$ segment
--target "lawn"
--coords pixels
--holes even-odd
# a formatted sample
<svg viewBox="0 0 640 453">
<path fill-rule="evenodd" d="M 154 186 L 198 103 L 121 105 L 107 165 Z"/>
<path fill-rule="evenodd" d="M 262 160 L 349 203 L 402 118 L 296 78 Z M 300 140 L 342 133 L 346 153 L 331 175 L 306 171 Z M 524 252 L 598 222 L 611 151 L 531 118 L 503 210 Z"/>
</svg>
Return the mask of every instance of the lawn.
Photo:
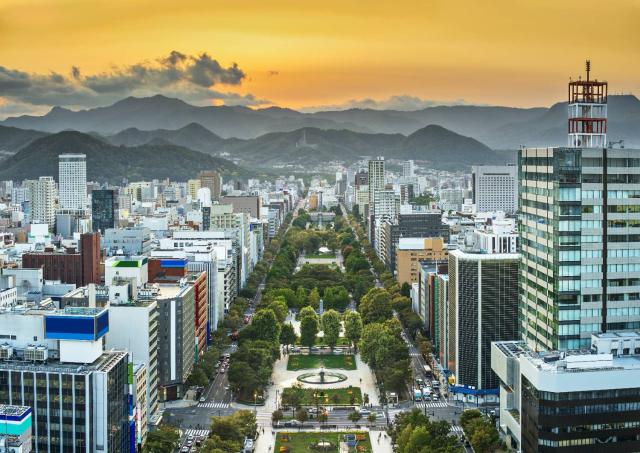
<svg viewBox="0 0 640 453">
<path fill-rule="evenodd" d="M 316 444 L 321 440 L 330 442 L 335 448 L 323 451 L 331 453 L 339 453 L 339 442 L 344 441 L 344 434 L 354 434 L 358 440 L 356 448 L 350 448 L 349 452 L 371 453 L 372 449 L 368 433 L 364 432 L 325 432 L 321 433 L 311 432 L 300 432 L 292 433 L 278 432 L 276 438 L 274 453 L 300 453 L 315 452 L 320 451 L 309 447 Z"/>
<path fill-rule="evenodd" d="M 311 259 L 335 259 L 336 255 L 333 253 L 329 253 L 325 254 L 310 254 L 304 255 L 304 258 Z"/>
<path fill-rule="evenodd" d="M 346 347 L 350 346 L 349 340 L 346 337 L 340 336 L 337 341 L 337 343 L 336 347 Z M 328 346 L 324 341 L 324 340 L 323 336 L 319 335 L 318 335 L 315 340 L 314 342 L 314 346 Z M 296 345 L 301 346 L 300 340 L 299 336 L 296 340 Z"/>
<path fill-rule="evenodd" d="M 288 356 L 287 370 L 292 371 L 296 371 L 310 369 L 318 369 L 323 367 L 326 369 L 336 369 L 355 370 L 357 366 L 353 355 L 312 354 L 294 354 Z"/>
<path fill-rule="evenodd" d="M 303 395 L 301 405 L 306 406 L 314 406 L 317 404 L 321 406 L 353 405 L 360 406 L 362 403 L 362 395 L 360 387 L 346 387 L 344 388 L 303 388 Z M 283 390 L 283 400 L 286 400 L 287 396 L 292 390 L 290 387 Z"/>
</svg>

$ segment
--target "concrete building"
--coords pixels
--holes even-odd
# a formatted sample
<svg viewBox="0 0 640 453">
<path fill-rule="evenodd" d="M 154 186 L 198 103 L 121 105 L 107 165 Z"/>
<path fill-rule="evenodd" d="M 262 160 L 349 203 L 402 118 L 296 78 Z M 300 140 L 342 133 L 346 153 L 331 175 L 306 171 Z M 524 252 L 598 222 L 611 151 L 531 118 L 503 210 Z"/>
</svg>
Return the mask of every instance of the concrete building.
<svg viewBox="0 0 640 453">
<path fill-rule="evenodd" d="M 50 231 L 53 230 L 55 223 L 55 210 L 56 188 L 53 177 L 47 176 L 43 176 L 36 180 L 27 180 L 25 184 L 29 191 L 30 197 L 30 214 L 29 219 L 32 224 L 42 223 L 47 224 Z"/>
<path fill-rule="evenodd" d="M 187 182 L 187 196 L 193 201 L 199 200 L 198 199 L 198 191 L 202 188 L 200 179 L 189 179 Z"/>
<path fill-rule="evenodd" d="M 505 166 L 474 166 L 472 170 L 472 199 L 476 207 L 476 212 L 489 212 L 502 211 L 509 214 L 517 213 L 518 207 L 518 168 L 514 165 L 507 165 Z"/>
<path fill-rule="evenodd" d="M 415 176 L 415 168 L 414 161 L 412 160 L 408 160 L 403 162 L 402 167 L 402 176 L 405 178 L 411 178 Z"/>
<path fill-rule="evenodd" d="M 0 435 L 0 453 L 28 453 L 32 451 L 32 445 L 33 441 L 32 432 L 32 415 L 33 411 L 30 407 L 18 405 L 10 405 L 0 404 L 0 424 L 1 428 Z"/>
<path fill-rule="evenodd" d="M 221 179 L 219 173 L 216 171 L 201 171 L 198 176 L 200 183 L 201 188 L 209 188 L 212 200 L 217 201 L 220 199 L 221 191 Z"/>
<path fill-rule="evenodd" d="M 59 177 L 59 208 L 63 210 L 69 210 L 82 211 L 86 210 L 87 198 L 86 154 L 60 154 L 58 163 Z"/>
<path fill-rule="evenodd" d="M 593 334 L 591 350 L 549 351 L 534 352 L 522 341 L 498 342 L 492 344 L 491 359 L 492 368 L 500 380 L 500 426 L 513 448 L 524 453 L 543 452 L 631 452 L 640 450 L 640 334 L 632 331 L 618 334 Z"/>
<path fill-rule="evenodd" d="M 226 195 L 221 197 L 220 202 L 222 204 L 229 204 L 233 206 L 233 212 L 247 214 L 252 218 L 260 218 L 261 214 L 262 198 L 260 195 L 253 195 L 231 196 Z"/>
<path fill-rule="evenodd" d="M 494 400 L 497 396 L 498 380 L 490 366 L 491 341 L 518 340 L 518 266 L 520 258 L 519 254 L 493 254 L 467 253 L 460 250 L 453 250 L 449 255 L 448 280 L 448 317 L 447 334 L 449 371 L 455 379 L 455 385 L 449 389 L 457 397 L 476 404 L 481 399 L 485 402 Z"/>
<path fill-rule="evenodd" d="M 384 189 L 385 185 L 385 164 L 384 157 L 378 157 L 374 160 L 368 160 L 368 182 L 367 184 L 369 188 L 369 205 L 373 206 L 375 202 L 375 198 L 374 197 L 376 192 Z"/>
<path fill-rule="evenodd" d="M 0 404 L 30 406 L 33 411 L 33 452 L 58 451 L 86 451 L 131 452 L 129 433 L 131 428 L 135 429 L 128 419 L 128 403 L 127 378 L 128 358 L 125 352 L 104 352 L 103 337 L 109 330 L 108 311 L 104 309 L 71 307 L 62 311 L 53 309 L 50 305 L 5 307 L 0 314 L 0 331 L 8 333 L 0 352 L 5 357 L 0 363 Z"/>
<path fill-rule="evenodd" d="M 440 261 L 448 261 L 448 252 L 445 248 L 445 244 L 443 238 L 400 238 L 396 251 L 396 279 L 401 286 L 405 283 L 413 284 L 418 282 L 422 262 L 432 263 Z"/>
<path fill-rule="evenodd" d="M 132 255 L 148 255 L 151 249 L 151 236 L 149 228 L 139 227 L 132 227 L 128 228 L 107 229 L 103 241 L 103 248 L 109 256 L 117 254 Z"/>
</svg>

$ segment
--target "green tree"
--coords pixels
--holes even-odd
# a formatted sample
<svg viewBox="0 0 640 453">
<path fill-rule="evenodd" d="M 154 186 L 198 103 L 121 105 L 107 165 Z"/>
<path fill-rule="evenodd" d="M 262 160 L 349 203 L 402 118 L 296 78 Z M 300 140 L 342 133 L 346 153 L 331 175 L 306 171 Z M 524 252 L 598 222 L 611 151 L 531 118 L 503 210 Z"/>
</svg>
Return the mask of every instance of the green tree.
<svg viewBox="0 0 640 453">
<path fill-rule="evenodd" d="M 189 386 L 198 386 L 203 387 L 208 384 L 209 380 L 204 370 L 199 366 L 195 366 L 185 382 Z"/>
<path fill-rule="evenodd" d="M 287 352 L 290 345 L 294 344 L 297 338 L 294 327 L 291 323 L 284 323 L 281 328 L 280 339 L 280 344 L 287 347 Z"/>
<path fill-rule="evenodd" d="M 367 419 L 370 424 L 374 424 L 375 423 L 377 418 L 376 413 L 372 412 L 368 415 Z"/>
<path fill-rule="evenodd" d="M 162 424 L 158 429 L 148 432 L 146 442 L 144 446 L 144 452 L 149 453 L 165 453 L 169 451 L 173 451 L 179 447 L 180 435 L 178 429 L 175 427 L 170 425 Z"/>
<path fill-rule="evenodd" d="M 280 330 L 280 325 L 274 311 L 270 309 L 262 309 L 255 313 L 252 320 L 251 327 L 251 333 L 253 338 L 273 342 L 279 342 Z"/>
<path fill-rule="evenodd" d="M 314 345 L 317 333 L 318 333 L 318 319 L 314 312 L 314 316 L 305 316 L 301 321 L 300 325 L 301 339 L 301 343 L 305 346 L 309 347 L 309 351 L 312 346 Z"/>
<path fill-rule="evenodd" d="M 401 295 L 408 298 L 410 297 L 411 287 L 411 286 L 408 282 L 404 282 L 401 287 L 400 292 Z"/>
<path fill-rule="evenodd" d="M 356 347 L 362 335 L 363 325 L 361 317 L 359 313 L 355 311 L 347 311 L 344 315 L 344 324 L 345 336 L 350 342 L 350 343 Z"/>
<path fill-rule="evenodd" d="M 305 390 L 300 383 L 295 383 L 290 387 L 285 389 L 282 394 L 281 401 L 284 406 L 290 406 L 292 409 L 292 414 L 295 418 L 295 412 L 300 406 L 303 400 L 305 394 Z"/>
<path fill-rule="evenodd" d="M 308 301 L 309 305 L 315 309 L 319 308 L 320 295 L 317 287 L 314 287 L 310 293 L 308 297 Z"/>
<path fill-rule="evenodd" d="M 296 291 L 296 307 L 301 308 L 307 305 L 307 294 L 305 289 L 303 286 L 299 286 Z"/>
<path fill-rule="evenodd" d="M 283 415 L 282 411 L 278 409 L 278 410 L 273 411 L 272 416 L 272 422 L 275 423 L 276 423 L 282 420 L 284 416 Z"/>
<path fill-rule="evenodd" d="M 324 340 L 327 345 L 333 350 L 336 345 L 338 341 L 341 327 L 340 319 L 340 315 L 334 310 L 329 310 L 324 312 L 321 319 L 321 323 L 324 336 Z"/>
<path fill-rule="evenodd" d="M 348 416 L 349 420 L 356 424 L 358 423 L 358 422 L 362 417 L 361 413 L 359 411 L 355 410 L 351 412 L 350 412 Z"/>
<path fill-rule="evenodd" d="M 296 416 L 297 420 L 301 422 L 301 425 L 305 425 L 303 424 L 308 421 L 309 417 L 308 416 L 308 412 L 304 409 L 302 409 L 298 411 Z"/>
<path fill-rule="evenodd" d="M 319 423 L 323 424 L 327 422 L 329 417 L 328 414 L 328 412 L 324 411 L 320 413 L 319 414 L 317 418 Z"/>
<path fill-rule="evenodd" d="M 392 317 L 391 297 L 385 289 L 381 288 L 372 288 L 360 301 L 359 309 L 364 324 L 379 322 L 382 322 Z"/>
<path fill-rule="evenodd" d="M 283 323 L 285 321 L 288 314 L 288 307 L 284 297 L 279 297 L 270 302 L 267 308 L 273 311 L 279 323 Z"/>
<path fill-rule="evenodd" d="M 310 316 L 315 317 L 317 316 L 316 312 L 314 308 L 310 306 L 306 306 L 301 309 L 297 316 L 298 321 L 302 321 L 303 317 Z"/>
</svg>

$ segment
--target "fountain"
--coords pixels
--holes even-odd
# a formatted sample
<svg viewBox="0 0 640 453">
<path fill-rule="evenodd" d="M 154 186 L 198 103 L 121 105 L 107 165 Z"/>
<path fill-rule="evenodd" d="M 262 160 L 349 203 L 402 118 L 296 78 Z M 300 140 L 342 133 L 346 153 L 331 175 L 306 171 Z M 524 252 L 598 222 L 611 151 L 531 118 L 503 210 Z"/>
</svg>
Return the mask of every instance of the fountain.
<svg viewBox="0 0 640 453">
<path fill-rule="evenodd" d="M 304 383 L 313 384 L 318 384 L 322 385 L 327 384 L 331 384 L 345 381 L 347 378 L 347 376 L 343 374 L 331 371 L 325 371 L 324 366 L 317 372 L 304 373 L 298 376 L 297 380 Z"/>
</svg>

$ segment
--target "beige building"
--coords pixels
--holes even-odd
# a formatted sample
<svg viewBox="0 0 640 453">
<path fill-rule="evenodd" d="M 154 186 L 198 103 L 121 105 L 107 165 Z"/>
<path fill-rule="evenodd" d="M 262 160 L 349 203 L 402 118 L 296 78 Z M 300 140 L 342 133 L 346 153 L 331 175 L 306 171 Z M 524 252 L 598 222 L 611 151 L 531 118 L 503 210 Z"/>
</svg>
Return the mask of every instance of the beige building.
<svg viewBox="0 0 640 453">
<path fill-rule="evenodd" d="M 420 262 L 429 261 L 433 262 L 438 261 L 443 261 L 448 259 L 448 252 L 445 248 L 444 239 L 439 238 L 400 238 L 396 251 L 396 262 L 397 280 L 400 285 L 406 282 L 410 284 L 418 282 L 420 271 Z"/>
<path fill-rule="evenodd" d="M 221 179 L 218 171 L 202 171 L 198 174 L 200 182 L 202 188 L 206 187 L 210 189 L 211 195 L 211 199 L 216 201 L 220 199 L 221 189 Z"/>
<path fill-rule="evenodd" d="M 198 190 L 202 187 L 201 184 L 201 180 L 199 179 L 189 179 L 187 182 L 187 193 L 191 200 L 197 200 L 197 196 Z"/>
</svg>

